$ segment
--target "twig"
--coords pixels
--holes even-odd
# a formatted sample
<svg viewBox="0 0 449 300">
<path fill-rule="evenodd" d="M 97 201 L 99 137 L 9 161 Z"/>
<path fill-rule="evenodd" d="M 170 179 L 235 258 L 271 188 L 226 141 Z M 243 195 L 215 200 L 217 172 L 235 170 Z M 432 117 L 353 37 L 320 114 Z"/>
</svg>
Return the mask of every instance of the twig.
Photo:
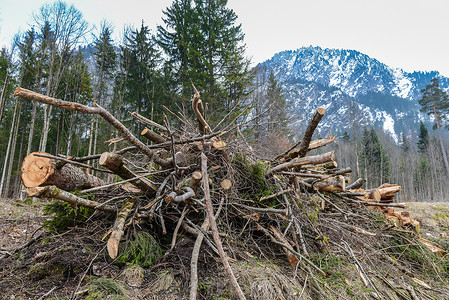
<svg viewBox="0 0 449 300">
<path fill-rule="evenodd" d="M 248 206 L 243 204 L 237 203 L 233 203 L 233 205 L 236 205 L 251 211 L 261 213 L 267 213 L 280 214 L 287 215 L 287 209 L 283 209 L 267 208 L 256 207 Z"/>
<path fill-rule="evenodd" d="M 52 293 L 57 287 L 58 286 L 54 286 L 53 288 L 39 298 L 37 299 L 40 300 L 44 299 Z"/>
<path fill-rule="evenodd" d="M 171 251 L 174 247 L 176 243 L 177 235 L 179 229 L 182 223 L 184 218 L 187 214 L 189 211 L 189 209 L 187 209 L 187 206 L 184 206 L 183 210 L 177 224 L 173 233 L 173 235 L 170 249 Z"/>
<path fill-rule="evenodd" d="M 273 243 L 277 244 L 285 248 L 299 258 L 305 261 L 316 270 L 324 276 L 327 274 L 323 271 L 311 261 L 306 257 L 299 253 L 290 246 L 277 240 L 269 231 L 260 225 L 261 224 L 256 223 L 258 228 L 259 229 L 267 235 L 271 239 Z"/>
<path fill-rule="evenodd" d="M 96 154 L 94 155 L 87 156 L 81 157 L 75 157 L 69 159 L 72 161 L 81 162 L 86 161 L 98 159 L 100 158 L 101 154 Z M 138 148 L 134 146 L 130 146 L 114 152 L 113 153 L 122 155 L 123 154 L 132 150 L 138 149 Z"/>
<path fill-rule="evenodd" d="M 277 197 L 286 193 L 294 192 L 293 191 L 293 189 L 285 189 L 287 190 L 282 190 L 274 194 L 267 196 L 261 197 L 259 201 L 262 201 L 271 199 Z"/>
<path fill-rule="evenodd" d="M 118 182 L 113 183 L 97 187 L 80 191 L 79 194 L 82 194 L 91 192 L 107 188 L 123 184 L 124 183 L 131 182 L 138 179 L 154 174 L 152 173 L 146 173 L 130 179 L 129 179 Z"/>
<path fill-rule="evenodd" d="M 73 291 L 72 295 L 71 300 L 73 300 L 76 298 L 76 294 L 80 286 L 88 272 L 94 261 L 98 256 L 101 252 L 102 253 L 107 246 L 106 245 L 99 251 L 98 251 L 94 258 L 91 260 L 86 270 L 83 275 L 79 281 L 77 286 L 75 290 Z"/>
<path fill-rule="evenodd" d="M 379 292 L 375 286 L 366 273 L 360 262 L 358 260 L 354 254 L 351 248 L 347 242 L 343 240 L 342 239 L 342 244 L 344 244 L 346 252 L 354 259 L 354 261 L 356 264 L 360 269 L 360 273 L 364 275 L 365 278 L 372 287 L 376 293 L 379 298 L 381 298 Z M 363 276 L 361 276 L 362 278 L 363 280 Z"/>
<path fill-rule="evenodd" d="M 205 198 L 206 206 L 206 210 L 208 215 L 213 237 L 214 240 L 220 255 L 221 260 L 224 266 L 226 272 L 235 291 L 237 295 L 240 300 L 246 299 L 234 275 L 222 245 L 221 240 L 219 236 L 218 231 L 213 212 L 209 187 L 209 179 L 207 171 L 207 158 L 205 154 L 201 152 L 201 165 L 203 176 L 203 186 Z"/>
</svg>

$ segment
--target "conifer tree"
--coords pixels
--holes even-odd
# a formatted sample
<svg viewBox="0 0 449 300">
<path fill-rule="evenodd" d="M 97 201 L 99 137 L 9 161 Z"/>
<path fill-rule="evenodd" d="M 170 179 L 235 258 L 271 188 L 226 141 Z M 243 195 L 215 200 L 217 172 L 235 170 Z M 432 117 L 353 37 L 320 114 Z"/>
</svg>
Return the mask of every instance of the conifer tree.
<svg viewBox="0 0 449 300">
<path fill-rule="evenodd" d="M 170 7 L 164 11 L 164 19 L 165 26 L 158 26 L 158 39 L 161 46 L 169 58 L 178 79 L 180 93 L 186 100 L 191 98 L 192 92 L 190 85 L 191 79 L 202 94 L 203 99 L 209 104 L 209 108 L 217 119 L 240 100 L 248 94 L 248 88 L 251 78 L 249 72 L 249 62 L 244 56 L 245 47 L 243 43 L 244 36 L 241 30 L 241 26 L 236 24 L 237 17 L 233 10 L 227 8 L 227 0 L 175 0 Z"/>
<path fill-rule="evenodd" d="M 275 77 L 272 71 L 268 79 L 268 84 L 266 94 L 267 99 L 266 104 L 267 108 L 271 106 L 271 108 L 268 112 L 268 130 L 277 133 L 281 133 L 288 136 L 288 118 L 286 110 L 286 101 L 285 97 L 282 92 L 282 89 Z"/>
<path fill-rule="evenodd" d="M 422 121 L 420 121 L 419 132 L 418 136 L 418 140 L 417 144 L 419 153 L 424 154 L 426 153 L 429 145 L 429 133 L 426 127 Z"/>
<path fill-rule="evenodd" d="M 449 177 L 449 164 L 446 153 L 446 150 L 444 146 L 440 127 L 445 125 L 449 127 L 449 97 L 446 92 L 442 90 L 439 86 L 439 81 L 436 77 L 431 80 L 431 84 L 427 85 L 425 89 L 421 90 L 422 95 L 421 99 L 418 100 L 422 107 L 421 111 L 433 116 L 435 119 L 436 127 L 438 131 L 440 145 L 448 177 Z"/>
</svg>

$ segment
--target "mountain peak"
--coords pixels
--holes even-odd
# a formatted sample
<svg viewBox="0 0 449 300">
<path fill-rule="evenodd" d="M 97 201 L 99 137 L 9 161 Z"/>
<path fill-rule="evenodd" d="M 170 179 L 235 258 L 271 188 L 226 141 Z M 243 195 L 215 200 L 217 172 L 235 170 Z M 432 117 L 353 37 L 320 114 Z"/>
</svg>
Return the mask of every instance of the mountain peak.
<svg viewBox="0 0 449 300">
<path fill-rule="evenodd" d="M 409 73 L 399 68 L 390 67 L 374 58 L 355 50 L 322 48 L 318 46 L 309 46 L 293 50 L 288 50 L 277 53 L 270 59 L 260 64 L 260 68 L 274 73 L 277 79 L 283 87 L 288 101 L 299 111 L 305 109 L 312 110 L 319 106 L 329 107 L 331 112 L 338 113 L 341 119 L 342 114 L 348 114 L 349 106 L 356 107 L 364 116 L 362 123 L 367 125 L 371 124 L 379 126 L 396 138 L 401 131 L 408 130 L 418 121 L 427 117 L 420 114 L 417 102 L 421 95 L 420 91 L 435 77 L 440 78 L 440 85 L 444 90 L 449 90 L 449 79 L 440 75 L 438 71 L 426 72 L 415 72 Z M 341 128 L 350 128 L 349 124 L 340 124 Z M 329 118 L 337 119 L 337 115 Z M 328 128 L 334 127 L 329 123 Z M 351 122 L 347 118 L 346 123 Z"/>
</svg>

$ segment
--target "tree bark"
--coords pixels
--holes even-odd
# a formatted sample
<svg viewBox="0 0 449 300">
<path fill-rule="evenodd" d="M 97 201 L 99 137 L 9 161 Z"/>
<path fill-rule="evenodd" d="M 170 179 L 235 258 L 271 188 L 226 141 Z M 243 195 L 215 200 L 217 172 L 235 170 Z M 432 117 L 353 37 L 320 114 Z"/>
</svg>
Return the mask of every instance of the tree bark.
<svg viewBox="0 0 449 300">
<path fill-rule="evenodd" d="M 292 160 L 288 162 L 284 163 L 272 168 L 266 173 L 266 178 L 274 173 L 286 170 L 290 168 L 296 167 L 309 164 L 313 164 L 313 165 L 325 163 L 331 161 L 335 158 L 335 153 L 336 152 L 333 151 L 320 155 L 304 157 L 299 157 Z"/>
<path fill-rule="evenodd" d="M 79 168 L 69 164 L 65 164 L 61 167 L 59 162 L 48 158 L 35 156 L 34 154 L 47 154 L 43 152 L 33 152 L 25 157 L 21 169 L 21 176 L 24 186 L 28 188 L 53 185 L 65 191 L 71 191 L 89 188 L 96 186 L 100 186 L 104 184 L 102 180 L 96 177 L 87 174 Z"/>
<path fill-rule="evenodd" d="M 312 139 L 313 134 L 318 124 L 321 120 L 325 113 L 325 109 L 321 108 L 318 108 L 316 112 L 310 121 L 306 130 L 304 134 L 304 136 L 298 150 L 298 157 L 304 157 L 308 151 L 309 145 Z"/>
<path fill-rule="evenodd" d="M 24 191 L 31 197 L 44 198 L 52 198 L 61 200 L 69 203 L 75 208 L 79 206 L 96 209 L 107 212 L 116 212 L 116 208 L 107 204 L 103 205 L 98 202 L 89 200 L 76 196 L 69 192 L 60 189 L 55 186 L 47 186 L 45 187 L 40 187 L 28 188 Z"/>
<path fill-rule="evenodd" d="M 124 179 L 131 179 L 138 176 L 135 174 L 124 165 L 123 158 L 122 156 L 114 153 L 105 152 L 101 156 L 99 160 L 99 164 L 107 168 L 112 171 L 119 176 Z M 140 188 L 141 190 L 150 195 L 156 194 L 158 187 L 146 179 L 144 177 L 133 182 L 133 184 Z"/>
<path fill-rule="evenodd" d="M 117 257 L 119 243 L 124 233 L 124 228 L 125 222 L 128 216 L 132 211 L 135 201 L 133 198 L 128 198 L 121 208 L 114 223 L 113 229 L 109 239 L 108 238 L 107 247 L 108 253 L 111 258 L 114 259 Z"/>
<path fill-rule="evenodd" d="M 141 134 L 143 136 L 149 140 L 157 144 L 163 143 L 168 141 L 168 140 L 162 137 L 162 136 L 147 128 L 144 128 Z"/>
</svg>

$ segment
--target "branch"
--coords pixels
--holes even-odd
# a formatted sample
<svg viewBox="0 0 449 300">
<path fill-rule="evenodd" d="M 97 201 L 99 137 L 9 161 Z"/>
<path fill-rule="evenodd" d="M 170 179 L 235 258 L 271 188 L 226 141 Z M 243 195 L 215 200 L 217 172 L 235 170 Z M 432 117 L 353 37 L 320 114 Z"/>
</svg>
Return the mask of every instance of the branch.
<svg viewBox="0 0 449 300">
<path fill-rule="evenodd" d="M 155 163 L 164 167 L 170 167 L 170 163 L 156 156 L 155 153 L 139 140 L 119 121 L 115 117 L 102 107 L 97 104 L 93 104 L 97 107 L 90 107 L 78 103 L 66 101 L 42 95 L 38 93 L 18 87 L 14 93 L 14 96 L 18 96 L 64 109 L 77 111 L 88 114 L 98 114 L 101 116 L 121 133 L 123 137 L 149 157 L 150 161 L 154 159 Z"/>
<path fill-rule="evenodd" d="M 101 205 L 101 203 L 81 198 L 70 193 L 60 189 L 55 186 L 47 186 L 45 187 L 40 187 L 28 188 L 24 190 L 30 197 L 45 198 L 53 198 L 61 200 L 70 203 L 74 207 L 81 206 L 101 210 L 107 212 L 116 212 L 116 208 L 112 206 L 106 205 Z"/>
<path fill-rule="evenodd" d="M 215 243 L 219 252 L 221 260 L 224 266 L 226 272 L 235 291 L 237 295 L 240 300 L 246 299 L 234 275 L 226 255 L 224 251 L 223 246 L 221 240 L 219 236 L 217 227 L 213 212 L 213 208 L 212 206 L 209 185 L 209 179 L 207 171 L 207 158 L 205 154 L 201 152 L 201 165 L 203 176 L 203 186 L 206 205 L 206 209 L 209 219 L 209 221 Z"/>
<path fill-rule="evenodd" d="M 298 150 L 298 157 L 304 157 L 308 151 L 309 145 L 312 139 L 313 134 L 318 124 L 321 120 L 325 113 L 325 109 L 321 108 L 318 108 L 316 112 L 310 121 L 306 130 L 304 134 L 304 136 Z"/>
</svg>

